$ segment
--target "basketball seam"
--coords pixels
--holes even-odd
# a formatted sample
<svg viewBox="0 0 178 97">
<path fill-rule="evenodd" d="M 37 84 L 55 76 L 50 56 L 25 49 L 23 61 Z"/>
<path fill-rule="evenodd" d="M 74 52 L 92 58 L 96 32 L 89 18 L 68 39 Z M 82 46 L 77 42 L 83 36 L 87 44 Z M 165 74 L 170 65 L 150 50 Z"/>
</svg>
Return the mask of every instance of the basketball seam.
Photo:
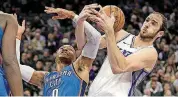
<svg viewBox="0 0 178 97">
<path fill-rule="evenodd" d="M 118 19 L 116 24 L 119 25 L 121 20 L 121 15 L 119 11 L 119 19 Z M 117 8 L 118 9 L 114 9 L 117 11 L 118 14 L 118 10 L 121 10 Z M 116 27 L 115 30 L 117 29 Z M 120 29 L 120 28 L 119 27 L 119 29 Z"/>
</svg>

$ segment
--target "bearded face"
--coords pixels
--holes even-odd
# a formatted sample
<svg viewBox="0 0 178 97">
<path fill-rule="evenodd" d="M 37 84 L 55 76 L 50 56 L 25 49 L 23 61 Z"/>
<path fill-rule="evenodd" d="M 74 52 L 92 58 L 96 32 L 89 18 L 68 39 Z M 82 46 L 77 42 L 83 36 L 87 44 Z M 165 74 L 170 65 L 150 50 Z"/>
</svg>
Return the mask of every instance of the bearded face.
<svg viewBox="0 0 178 97">
<path fill-rule="evenodd" d="M 157 33 L 158 34 L 162 24 L 162 17 L 158 14 L 152 14 L 148 16 L 144 22 L 142 28 L 141 27 L 140 37 L 143 39 L 147 40 L 151 40 L 156 37 Z"/>
</svg>

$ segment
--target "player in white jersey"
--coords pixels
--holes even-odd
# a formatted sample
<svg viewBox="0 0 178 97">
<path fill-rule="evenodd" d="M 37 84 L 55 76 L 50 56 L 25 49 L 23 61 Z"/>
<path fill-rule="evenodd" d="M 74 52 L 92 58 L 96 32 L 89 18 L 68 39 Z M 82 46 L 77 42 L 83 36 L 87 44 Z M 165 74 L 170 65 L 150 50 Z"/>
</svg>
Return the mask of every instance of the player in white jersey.
<svg viewBox="0 0 178 97">
<path fill-rule="evenodd" d="M 98 74 L 91 85 L 90 89 L 89 90 L 89 96 L 119 96 L 123 97 L 128 96 L 132 96 L 137 95 L 136 92 L 136 86 L 151 72 L 155 65 L 158 56 L 156 50 L 153 46 L 153 43 L 155 40 L 163 35 L 166 28 L 166 19 L 161 13 L 155 12 L 150 14 L 146 19 L 144 23 L 138 36 L 134 36 L 123 30 L 122 30 L 118 32 L 114 32 L 113 28 L 114 20 L 115 22 L 114 16 L 108 17 L 101 9 L 100 13 L 96 11 L 86 5 L 80 14 L 81 17 L 83 13 L 84 14 L 90 14 L 91 12 L 97 16 L 90 16 L 90 20 L 91 19 L 101 28 L 99 29 L 105 32 L 105 33 L 106 34 L 101 37 L 100 49 L 108 47 L 107 48 L 107 52 L 108 54 Z M 53 17 L 56 19 L 60 19 L 69 18 L 73 16 L 70 11 L 58 8 L 58 9 L 51 8 L 53 14 L 54 13 L 58 13 L 58 16 Z M 89 31 L 92 27 L 91 25 L 87 24 L 85 24 L 85 31 Z M 74 23 L 77 19 L 77 17 L 73 18 Z M 78 47 L 82 47 L 82 42 Z"/>
<path fill-rule="evenodd" d="M 109 17 L 101 10 L 100 14 L 98 11 L 93 12 L 97 15 L 93 17 L 94 21 L 98 24 L 105 33 L 105 39 L 103 38 L 102 40 L 104 45 L 106 42 L 107 51 L 108 55 L 103 64 L 100 71 L 95 79 L 92 84 L 89 91 L 89 95 L 95 96 L 99 95 L 100 96 L 104 95 L 119 96 L 133 96 L 137 95 L 137 90 L 136 86 L 151 72 L 155 65 L 158 57 L 157 51 L 156 50 L 153 46 L 153 42 L 157 39 L 164 35 L 164 31 L 166 30 L 166 19 L 161 13 L 155 12 L 151 13 L 145 20 L 141 29 L 139 35 L 136 36 L 129 34 L 126 31 L 122 30 L 118 32 L 114 33 L 113 27 L 114 21 L 115 21 L 114 16 Z"/>
</svg>

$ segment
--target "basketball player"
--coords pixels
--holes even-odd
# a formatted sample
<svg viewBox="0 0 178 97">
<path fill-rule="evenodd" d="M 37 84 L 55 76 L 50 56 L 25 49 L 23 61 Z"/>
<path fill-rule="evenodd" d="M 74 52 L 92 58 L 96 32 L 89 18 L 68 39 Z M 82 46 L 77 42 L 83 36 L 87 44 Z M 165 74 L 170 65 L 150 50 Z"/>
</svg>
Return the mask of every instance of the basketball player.
<svg viewBox="0 0 178 97">
<path fill-rule="evenodd" d="M 89 73 L 92 63 L 96 56 L 99 46 L 100 38 L 101 34 L 96 31 L 92 31 L 88 33 L 86 31 L 84 34 L 84 20 L 88 18 L 89 14 L 88 14 L 80 18 L 79 18 L 77 22 L 77 26 L 75 31 L 77 34 L 75 35 L 83 35 L 87 34 L 86 35 L 81 37 L 85 37 L 83 41 L 85 41 L 85 44 L 82 51 L 81 55 L 76 60 L 75 51 L 72 46 L 67 45 L 61 46 L 57 52 L 56 60 L 57 68 L 57 72 L 53 72 L 47 73 L 44 76 L 40 71 L 38 72 L 28 66 L 20 65 L 21 73 L 22 73 L 22 77 L 26 79 L 26 81 L 38 86 L 42 86 L 42 81 L 43 83 L 43 96 L 83 96 L 88 82 L 89 82 Z M 18 36 L 16 37 L 21 37 L 21 36 L 23 32 L 19 32 Z M 20 42 L 21 41 L 17 40 L 17 46 L 19 46 Z M 77 40 L 78 39 L 82 36 L 76 36 Z M 16 53 L 19 54 L 19 51 Z M 15 47 L 18 48 L 20 47 Z"/>
<path fill-rule="evenodd" d="M 1 52 L 0 57 L 0 96 L 9 96 L 11 90 L 12 95 L 15 96 L 21 96 L 23 95 L 23 91 L 21 78 L 20 71 L 19 69 L 17 60 L 15 50 L 15 40 L 17 29 L 17 22 L 12 15 L 6 13 L 0 12 L 0 54 Z"/>
<path fill-rule="evenodd" d="M 136 36 L 129 33 L 124 30 L 121 30 L 117 32 L 114 32 L 113 27 L 114 22 L 115 20 L 113 16 L 109 17 L 101 10 L 100 13 L 96 11 L 92 8 L 88 5 L 83 8 L 86 10 L 81 10 L 85 13 L 90 12 L 87 9 L 92 11 L 96 16 L 92 16 L 91 20 L 93 20 L 100 28 L 100 30 L 105 32 L 105 35 L 102 36 L 100 43 L 100 49 L 107 48 L 107 51 L 108 55 L 105 60 L 98 74 L 91 85 L 90 89 L 89 90 L 89 96 L 121 96 L 123 97 L 128 96 L 132 96 L 137 95 L 136 92 L 137 91 L 136 86 L 151 72 L 155 65 L 157 60 L 158 55 L 154 47 L 153 48 L 153 43 L 156 39 L 162 37 L 166 28 L 166 19 L 161 13 L 155 12 L 150 14 L 146 19 L 141 29 L 140 33 Z M 70 11 L 58 8 L 57 9 L 49 7 L 47 9 L 46 7 L 48 13 L 58 13 L 58 16 L 55 16 L 54 19 L 60 19 L 65 17 L 68 18 L 72 17 L 72 15 L 76 15 Z M 92 27 L 87 24 L 85 24 L 85 29 L 88 29 L 89 32 L 91 28 Z M 74 20 L 74 23 L 76 19 L 77 21 L 77 17 L 74 18 L 70 18 Z"/>
</svg>

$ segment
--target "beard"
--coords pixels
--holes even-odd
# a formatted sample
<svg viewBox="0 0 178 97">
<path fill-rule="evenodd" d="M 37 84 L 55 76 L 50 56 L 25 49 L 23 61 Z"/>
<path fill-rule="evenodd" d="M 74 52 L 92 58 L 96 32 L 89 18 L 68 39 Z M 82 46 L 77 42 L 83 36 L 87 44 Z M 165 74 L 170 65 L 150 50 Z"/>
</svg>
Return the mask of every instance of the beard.
<svg viewBox="0 0 178 97">
<path fill-rule="evenodd" d="M 155 35 L 156 36 L 158 32 L 154 33 L 142 32 L 140 34 L 141 39 L 146 41 L 150 41 L 150 40 L 154 39 Z"/>
</svg>

